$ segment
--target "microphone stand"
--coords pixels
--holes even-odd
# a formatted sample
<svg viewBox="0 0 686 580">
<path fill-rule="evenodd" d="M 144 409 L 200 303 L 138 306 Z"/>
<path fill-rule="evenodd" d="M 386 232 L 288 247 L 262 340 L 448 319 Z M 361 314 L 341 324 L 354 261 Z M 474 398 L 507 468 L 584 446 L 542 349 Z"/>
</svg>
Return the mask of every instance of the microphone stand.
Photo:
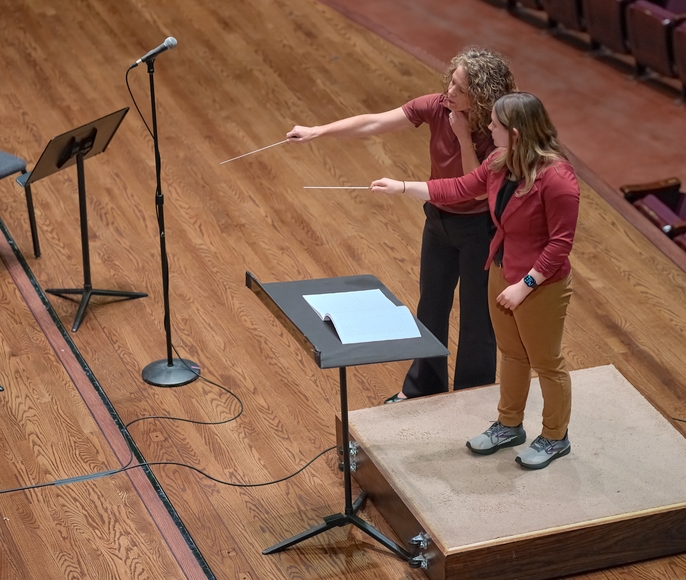
<svg viewBox="0 0 686 580">
<path fill-rule="evenodd" d="M 159 151 L 154 83 L 154 59 L 150 59 L 147 63 L 150 82 L 152 124 L 156 169 L 156 195 L 155 200 L 160 239 L 161 260 L 164 306 L 164 324 L 166 339 L 167 358 L 151 362 L 142 370 L 142 377 L 145 382 L 154 386 L 167 387 L 173 387 L 185 385 L 197 379 L 200 374 L 200 368 L 198 364 L 190 360 L 172 357 L 171 321 L 169 299 L 169 276 L 164 219 L 164 198 L 161 187 L 161 163 Z"/>
</svg>

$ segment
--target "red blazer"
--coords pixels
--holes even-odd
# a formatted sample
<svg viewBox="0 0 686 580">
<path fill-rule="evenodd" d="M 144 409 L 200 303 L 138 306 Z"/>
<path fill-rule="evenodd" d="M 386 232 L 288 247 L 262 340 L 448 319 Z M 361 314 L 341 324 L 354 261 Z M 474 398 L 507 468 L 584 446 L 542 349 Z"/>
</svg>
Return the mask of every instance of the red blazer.
<svg viewBox="0 0 686 580">
<path fill-rule="evenodd" d="M 499 246 L 504 240 L 503 271 L 505 279 L 511 284 L 518 282 L 533 268 L 548 278 L 544 283 L 551 283 L 565 278 L 572 269 L 568 257 L 572 247 L 576 227 L 580 194 L 577 180 L 573 169 L 567 161 L 561 160 L 546 168 L 538 174 L 530 191 L 519 198 L 516 193 L 523 188 L 523 182 L 507 204 L 500 221 L 495 218 L 494 212 L 497 195 L 508 170 L 495 172 L 487 168 L 494 155 L 490 155 L 476 170 L 462 177 L 428 181 L 430 201 L 443 204 L 487 195 L 491 214 L 497 229 L 490 247 L 490 252 L 485 268 L 488 269 Z"/>
</svg>

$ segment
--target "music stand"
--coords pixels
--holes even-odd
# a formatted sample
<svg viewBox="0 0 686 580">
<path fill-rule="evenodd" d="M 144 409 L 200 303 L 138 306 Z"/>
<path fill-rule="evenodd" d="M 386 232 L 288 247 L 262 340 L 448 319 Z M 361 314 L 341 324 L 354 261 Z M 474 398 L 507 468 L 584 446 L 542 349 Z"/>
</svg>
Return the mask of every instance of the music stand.
<svg viewBox="0 0 686 580">
<path fill-rule="evenodd" d="M 82 295 L 81 301 L 72 328 L 72 332 L 77 332 L 91 297 L 95 295 L 132 299 L 147 297 L 147 293 L 111 290 L 93 289 L 91 280 L 84 165 L 84 160 L 104 152 L 129 109 L 127 106 L 122 109 L 51 139 L 41 155 L 33 170 L 19 177 L 16 181 L 24 187 L 64 169 L 76 164 L 77 168 L 80 220 L 84 282 L 82 288 L 54 288 L 44 290 L 48 293 L 68 299 L 70 295 Z"/>
<path fill-rule="evenodd" d="M 407 562 L 412 567 L 422 567 L 424 560 L 421 556 L 414 556 L 359 517 L 357 513 L 367 499 L 364 491 L 353 503 L 352 496 L 346 367 L 350 366 L 444 356 L 450 354 L 444 345 L 415 317 L 421 336 L 417 338 L 342 345 L 332 324 L 323 322 L 305 300 L 302 295 L 326 293 L 379 289 L 396 305 L 402 304 L 375 276 L 367 275 L 262 284 L 250 272 L 246 272 L 246 284 L 311 356 L 321 369 L 339 367 L 343 468 L 345 492 L 345 512 L 324 516 L 324 522 L 266 549 L 262 553 L 266 555 L 284 550 L 304 540 L 336 527 L 352 524 L 379 542 Z"/>
</svg>

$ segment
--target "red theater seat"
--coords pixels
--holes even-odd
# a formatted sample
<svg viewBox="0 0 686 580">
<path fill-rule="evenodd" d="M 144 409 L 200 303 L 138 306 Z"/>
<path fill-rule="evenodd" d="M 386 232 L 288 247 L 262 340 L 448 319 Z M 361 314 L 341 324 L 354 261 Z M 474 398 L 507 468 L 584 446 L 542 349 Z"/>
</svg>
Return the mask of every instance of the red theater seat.
<svg viewBox="0 0 686 580">
<path fill-rule="evenodd" d="M 635 0 L 582 0 L 585 18 L 586 30 L 595 49 L 602 45 L 617 53 L 629 53 L 629 48 L 626 30 L 626 7 Z"/>
<path fill-rule="evenodd" d="M 543 5 L 541 0 L 507 0 L 507 10 L 512 13 L 515 12 L 518 4 L 526 8 L 537 10 L 543 10 Z"/>
<path fill-rule="evenodd" d="M 636 63 L 637 73 L 642 74 L 647 67 L 660 74 L 669 77 L 676 77 L 672 39 L 673 29 L 681 22 L 686 19 L 686 0 L 661 0 L 654 3 L 643 0 L 638 0 L 628 6 L 626 16 L 628 42 Z"/>
<path fill-rule="evenodd" d="M 681 185 L 680 179 L 674 177 L 654 182 L 635 184 L 629 184 L 620 186 L 620 190 L 623 194 L 625 199 L 633 204 L 640 199 L 650 194 L 657 196 L 666 205 L 678 213 L 677 207 L 682 201 L 685 194 L 680 191 Z"/>
<path fill-rule="evenodd" d="M 686 218 L 677 214 L 655 196 L 650 194 L 634 203 L 635 207 L 667 235 L 672 238 L 680 235 L 686 233 Z"/>
<path fill-rule="evenodd" d="M 630 202 L 653 223 L 674 240 L 682 234 L 686 234 L 686 193 L 681 191 L 681 181 L 677 178 L 674 177 L 655 182 L 620 186 L 620 189 L 626 200 Z"/>
<path fill-rule="evenodd" d="M 548 16 L 550 26 L 561 25 L 572 30 L 585 31 L 585 25 L 582 7 L 581 0 L 542 0 L 544 9 Z"/>
<path fill-rule="evenodd" d="M 676 73 L 682 84 L 682 99 L 686 100 L 686 22 L 683 22 L 675 27 L 673 33 L 674 64 Z"/>
</svg>

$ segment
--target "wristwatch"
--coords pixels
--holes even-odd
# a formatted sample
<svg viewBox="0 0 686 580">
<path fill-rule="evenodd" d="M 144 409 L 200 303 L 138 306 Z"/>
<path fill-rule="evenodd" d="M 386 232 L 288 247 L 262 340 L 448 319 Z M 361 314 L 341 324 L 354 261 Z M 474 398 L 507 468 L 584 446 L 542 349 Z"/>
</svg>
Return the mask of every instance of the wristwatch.
<svg viewBox="0 0 686 580">
<path fill-rule="evenodd" d="M 523 279 L 523 281 L 529 288 L 534 289 L 538 286 L 535 279 L 530 275 L 526 275 Z"/>
</svg>

